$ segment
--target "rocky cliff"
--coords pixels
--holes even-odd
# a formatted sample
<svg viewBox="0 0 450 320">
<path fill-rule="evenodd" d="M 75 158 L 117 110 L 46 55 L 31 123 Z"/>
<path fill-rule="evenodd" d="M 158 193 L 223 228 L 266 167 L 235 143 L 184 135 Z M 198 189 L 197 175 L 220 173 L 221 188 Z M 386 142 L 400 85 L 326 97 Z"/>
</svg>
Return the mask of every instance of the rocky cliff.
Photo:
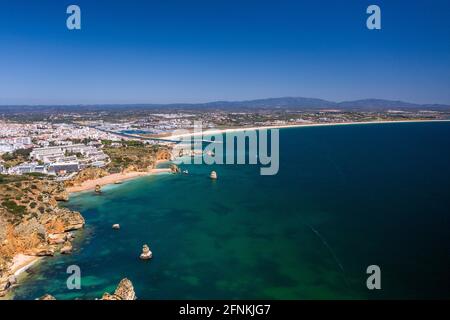
<svg viewBox="0 0 450 320">
<path fill-rule="evenodd" d="M 70 231 L 82 228 L 85 222 L 80 213 L 58 206 L 58 201 L 68 201 L 68 195 L 62 183 L 42 178 L 30 177 L 14 182 L 0 184 L 0 296 L 5 294 L 10 285 L 12 258 L 19 254 L 38 256 L 52 255 L 60 250 L 63 245 L 67 245 L 72 239 Z"/>
<path fill-rule="evenodd" d="M 120 282 L 114 293 L 115 294 L 104 293 L 104 294 L 101 300 L 135 300 L 137 299 L 135 293 L 134 288 L 131 281 L 126 278 L 125 278 L 120 281 Z"/>
<path fill-rule="evenodd" d="M 111 162 L 108 166 L 108 170 L 111 172 L 121 172 L 144 171 L 148 171 L 156 166 L 157 161 L 171 160 L 170 148 L 157 145 L 146 145 L 140 142 L 135 142 L 131 145 L 123 145 L 120 147 L 106 147 L 102 150 L 111 158 Z"/>
<path fill-rule="evenodd" d="M 106 170 L 101 168 L 86 168 L 79 172 L 74 178 L 70 180 L 65 182 L 65 186 L 67 187 L 78 186 L 82 184 L 84 182 L 89 180 L 93 180 L 107 176 L 110 173 Z"/>
</svg>

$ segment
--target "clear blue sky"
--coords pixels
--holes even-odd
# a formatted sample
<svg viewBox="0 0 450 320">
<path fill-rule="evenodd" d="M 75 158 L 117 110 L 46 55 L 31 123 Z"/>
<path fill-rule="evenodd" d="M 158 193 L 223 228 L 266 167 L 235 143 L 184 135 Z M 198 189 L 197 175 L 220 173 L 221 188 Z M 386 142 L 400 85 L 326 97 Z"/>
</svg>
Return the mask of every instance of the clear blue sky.
<svg viewBox="0 0 450 320">
<path fill-rule="evenodd" d="M 338 101 L 365 98 L 397 99 L 422 103 L 450 103 L 450 0 L 387 0 L 309 0 L 272 0 L 160 0 L 156 1 L 108 0 L 0 0 L 0 104 L 150 103 L 195 102 L 289 96 L 315 97 Z M 377 3 L 382 9 L 382 31 L 369 31 L 366 27 L 366 7 Z M 70 32 L 66 27 L 66 7 L 71 4 L 80 5 L 82 13 L 82 30 Z"/>
</svg>

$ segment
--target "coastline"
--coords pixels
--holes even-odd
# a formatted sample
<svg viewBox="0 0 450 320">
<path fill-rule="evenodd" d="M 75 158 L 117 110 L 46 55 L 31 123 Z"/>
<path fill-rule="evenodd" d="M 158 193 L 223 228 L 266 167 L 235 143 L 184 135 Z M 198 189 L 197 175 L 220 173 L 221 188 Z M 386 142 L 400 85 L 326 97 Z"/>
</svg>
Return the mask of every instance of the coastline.
<svg viewBox="0 0 450 320">
<path fill-rule="evenodd" d="M 12 284 L 5 296 L 0 296 L 0 300 L 12 300 L 14 296 L 13 290 L 9 290 L 12 288 L 19 285 L 22 280 L 20 277 L 31 267 L 41 261 L 43 257 L 27 255 L 20 253 L 13 257 L 12 262 L 9 268 L 8 272 L 11 276 L 15 278 L 16 283 Z"/>
<path fill-rule="evenodd" d="M 328 126 L 349 125 L 385 124 L 394 123 L 414 123 L 445 122 L 450 122 L 450 120 L 405 120 L 403 121 L 377 121 L 359 122 L 337 123 L 318 123 L 289 125 L 271 126 L 247 127 L 221 129 L 205 131 L 201 133 L 197 133 L 193 132 L 189 133 L 171 136 L 172 139 L 181 138 L 191 136 L 226 133 L 229 132 L 240 132 L 248 130 L 273 129 Z M 111 174 L 101 178 L 84 181 L 80 186 L 68 187 L 66 189 L 69 194 L 92 190 L 94 190 L 97 185 L 104 186 L 137 178 L 162 173 L 170 173 L 172 169 L 166 168 L 155 168 L 148 171 L 135 171 L 124 173 Z M 44 257 L 30 256 L 20 253 L 13 257 L 12 264 L 9 269 L 11 274 L 17 278 L 34 265 L 43 259 Z M 8 295 L 2 298 L 12 299 L 13 295 L 12 290 Z M 18 283 L 13 286 L 20 285 L 21 279 L 18 279 Z"/>
<path fill-rule="evenodd" d="M 255 130 L 272 129 L 296 128 L 305 127 L 335 126 L 354 125 L 382 124 L 408 123 L 412 123 L 445 122 L 450 122 L 450 118 L 449 120 L 442 119 L 444 120 L 415 120 L 381 121 L 372 121 L 350 122 L 341 122 L 319 123 L 306 123 L 302 124 L 282 125 L 265 126 L 249 127 L 229 128 L 221 129 L 213 129 L 200 132 L 192 132 L 167 136 L 164 138 L 169 138 L 174 140 L 183 138 L 188 137 L 193 137 L 202 135 L 206 136 L 216 134 L 220 134 L 234 132 L 251 131 Z"/>
<path fill-rule="evenodd" d="M 26 255 L 21 253 L 14 256 L 13 260 L 12 265 L 10 268 L 11 273 L 17 278 L 18 277 L 24 272 L 30 268 L 34 264 L 42 259 L 42 257 Z"/>
<path fill-rule="evenodd" d="M 121 182 L 132 179 L 145 176 L 161 173 L 169 173 L 172 171 L 168 168 L 155 168 L 148 171 L 136 171 L 125 173 L 119 173 L 111 174 L 101 178 L 90 180 L 85 181 L 78 186 L 68 187 L 66 189 L 69 194 L 81 192 L 85 191 L 94 190 L 97 185 L 102 186 L 113 184 L 117 182 Z"/>
<path fill-rule="evenodd" d="M 125 173 L 110 174 L 102 178 L 84 181 L 80 186 L 69 187 L 65 189 L 71 194 L 95 189 L 96 185 L 104 186 L 137 178 L 162 173 L 171 173 L 171 168 L 155 168 L 148 171 L 136 171 Z M 11 264 L 8 269 L 8 274 L 15 277 L 16 283 L 11 286 L 11 288 L 20 285 L 20 281 L 24 280 L 19 277 L 25 273 L 30 267 L 43 260 L 44 257 L 27 255 L 18 252 L 13 258 Z M 9 292 L 4 296 L 0 297 L 0 300 L 12 300 L 14 295 L 13 290 L 8 290 Z"/>
</svg>

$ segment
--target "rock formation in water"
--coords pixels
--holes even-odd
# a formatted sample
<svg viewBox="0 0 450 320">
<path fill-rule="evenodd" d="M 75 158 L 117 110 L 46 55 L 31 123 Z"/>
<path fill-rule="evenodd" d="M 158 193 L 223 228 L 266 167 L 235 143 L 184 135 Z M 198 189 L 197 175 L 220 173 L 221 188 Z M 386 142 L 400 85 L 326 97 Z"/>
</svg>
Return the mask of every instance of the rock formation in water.
<svg viewBox="0 0 450 320">
<path fill-rule="evenodd" d="M 171 164 L 170 167 L 171 172 L 175 174 L 176 173 L 180 173 L 181 171 L 179 167 L 175 164 Z"/>
<path fill-rule="evenodd" d="M 147 260 L 152 258 L 152 252 L 150 250 L 149 246 L 145 244 L 144 243 L 142 250 L 142 252 L 140 256 L 140 259 Z"/>
<path fill-rule="evenodd" d="M 101 186 L 97 184 L 95 187 L 95 193 L 99 194 L 102 193 L 101 188 Z"/>
<path fill-rule="evenodd" d="M 126 278 L 125 278 L 120 281 L 120 282 L 115 291 L 114 294 L 104 293 L 104 294 L 101 300 L 135 300 L 137 299 L 132 282 Z"/>
<path fill-rule="evenodd" d="M 38 300 L 55 300 L 57 299 L 53 296 L 49 294 L 46 294 L 38 298 L 36 299 Z"/>
<path fill-rule="evenodd" d="M 113 294 L 108 293 L 104 293 L 101 299 L 99 300 L 135 300 L 137 299 L 132 282 L 129 279 L 125 278 L 121 280 Z M 57 299 L 53 296 L 49 294 L 46 294 L 35 300 L 55 300 Z"/>
<path fill-rule="evenodd" d="M 60 250 L 60 253 L 63 254 L 69 254 L 71 253 L 73 249 L 72 245 L 70 241 L 66 241 L 63 246 Z"/>
</svg>

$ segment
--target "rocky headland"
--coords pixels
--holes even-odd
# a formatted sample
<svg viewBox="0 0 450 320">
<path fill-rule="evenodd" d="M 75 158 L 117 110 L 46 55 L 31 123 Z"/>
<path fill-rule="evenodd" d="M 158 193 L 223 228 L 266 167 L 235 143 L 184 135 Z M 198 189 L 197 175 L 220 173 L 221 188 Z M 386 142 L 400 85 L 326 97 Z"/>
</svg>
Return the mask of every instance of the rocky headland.
<svg viewBox="0 0 450 320">
<path fill-rule="evenodd" d="M 73 238 L 71 231 L 83 228 L 85 221 L 80 213 L 58 206 L 58 201 L 67 201 L 70 197 L 62 183 L 40 177 L 22 176 L 16 181 L 3 181 L 0 185 L 0 296 L 4 296 L 16 281 L 15 276 L 28 265 L 35 261 L 38 257 L 51 256 L 59 252 L 70 253 L 71 245 Z"/>
</svg>

